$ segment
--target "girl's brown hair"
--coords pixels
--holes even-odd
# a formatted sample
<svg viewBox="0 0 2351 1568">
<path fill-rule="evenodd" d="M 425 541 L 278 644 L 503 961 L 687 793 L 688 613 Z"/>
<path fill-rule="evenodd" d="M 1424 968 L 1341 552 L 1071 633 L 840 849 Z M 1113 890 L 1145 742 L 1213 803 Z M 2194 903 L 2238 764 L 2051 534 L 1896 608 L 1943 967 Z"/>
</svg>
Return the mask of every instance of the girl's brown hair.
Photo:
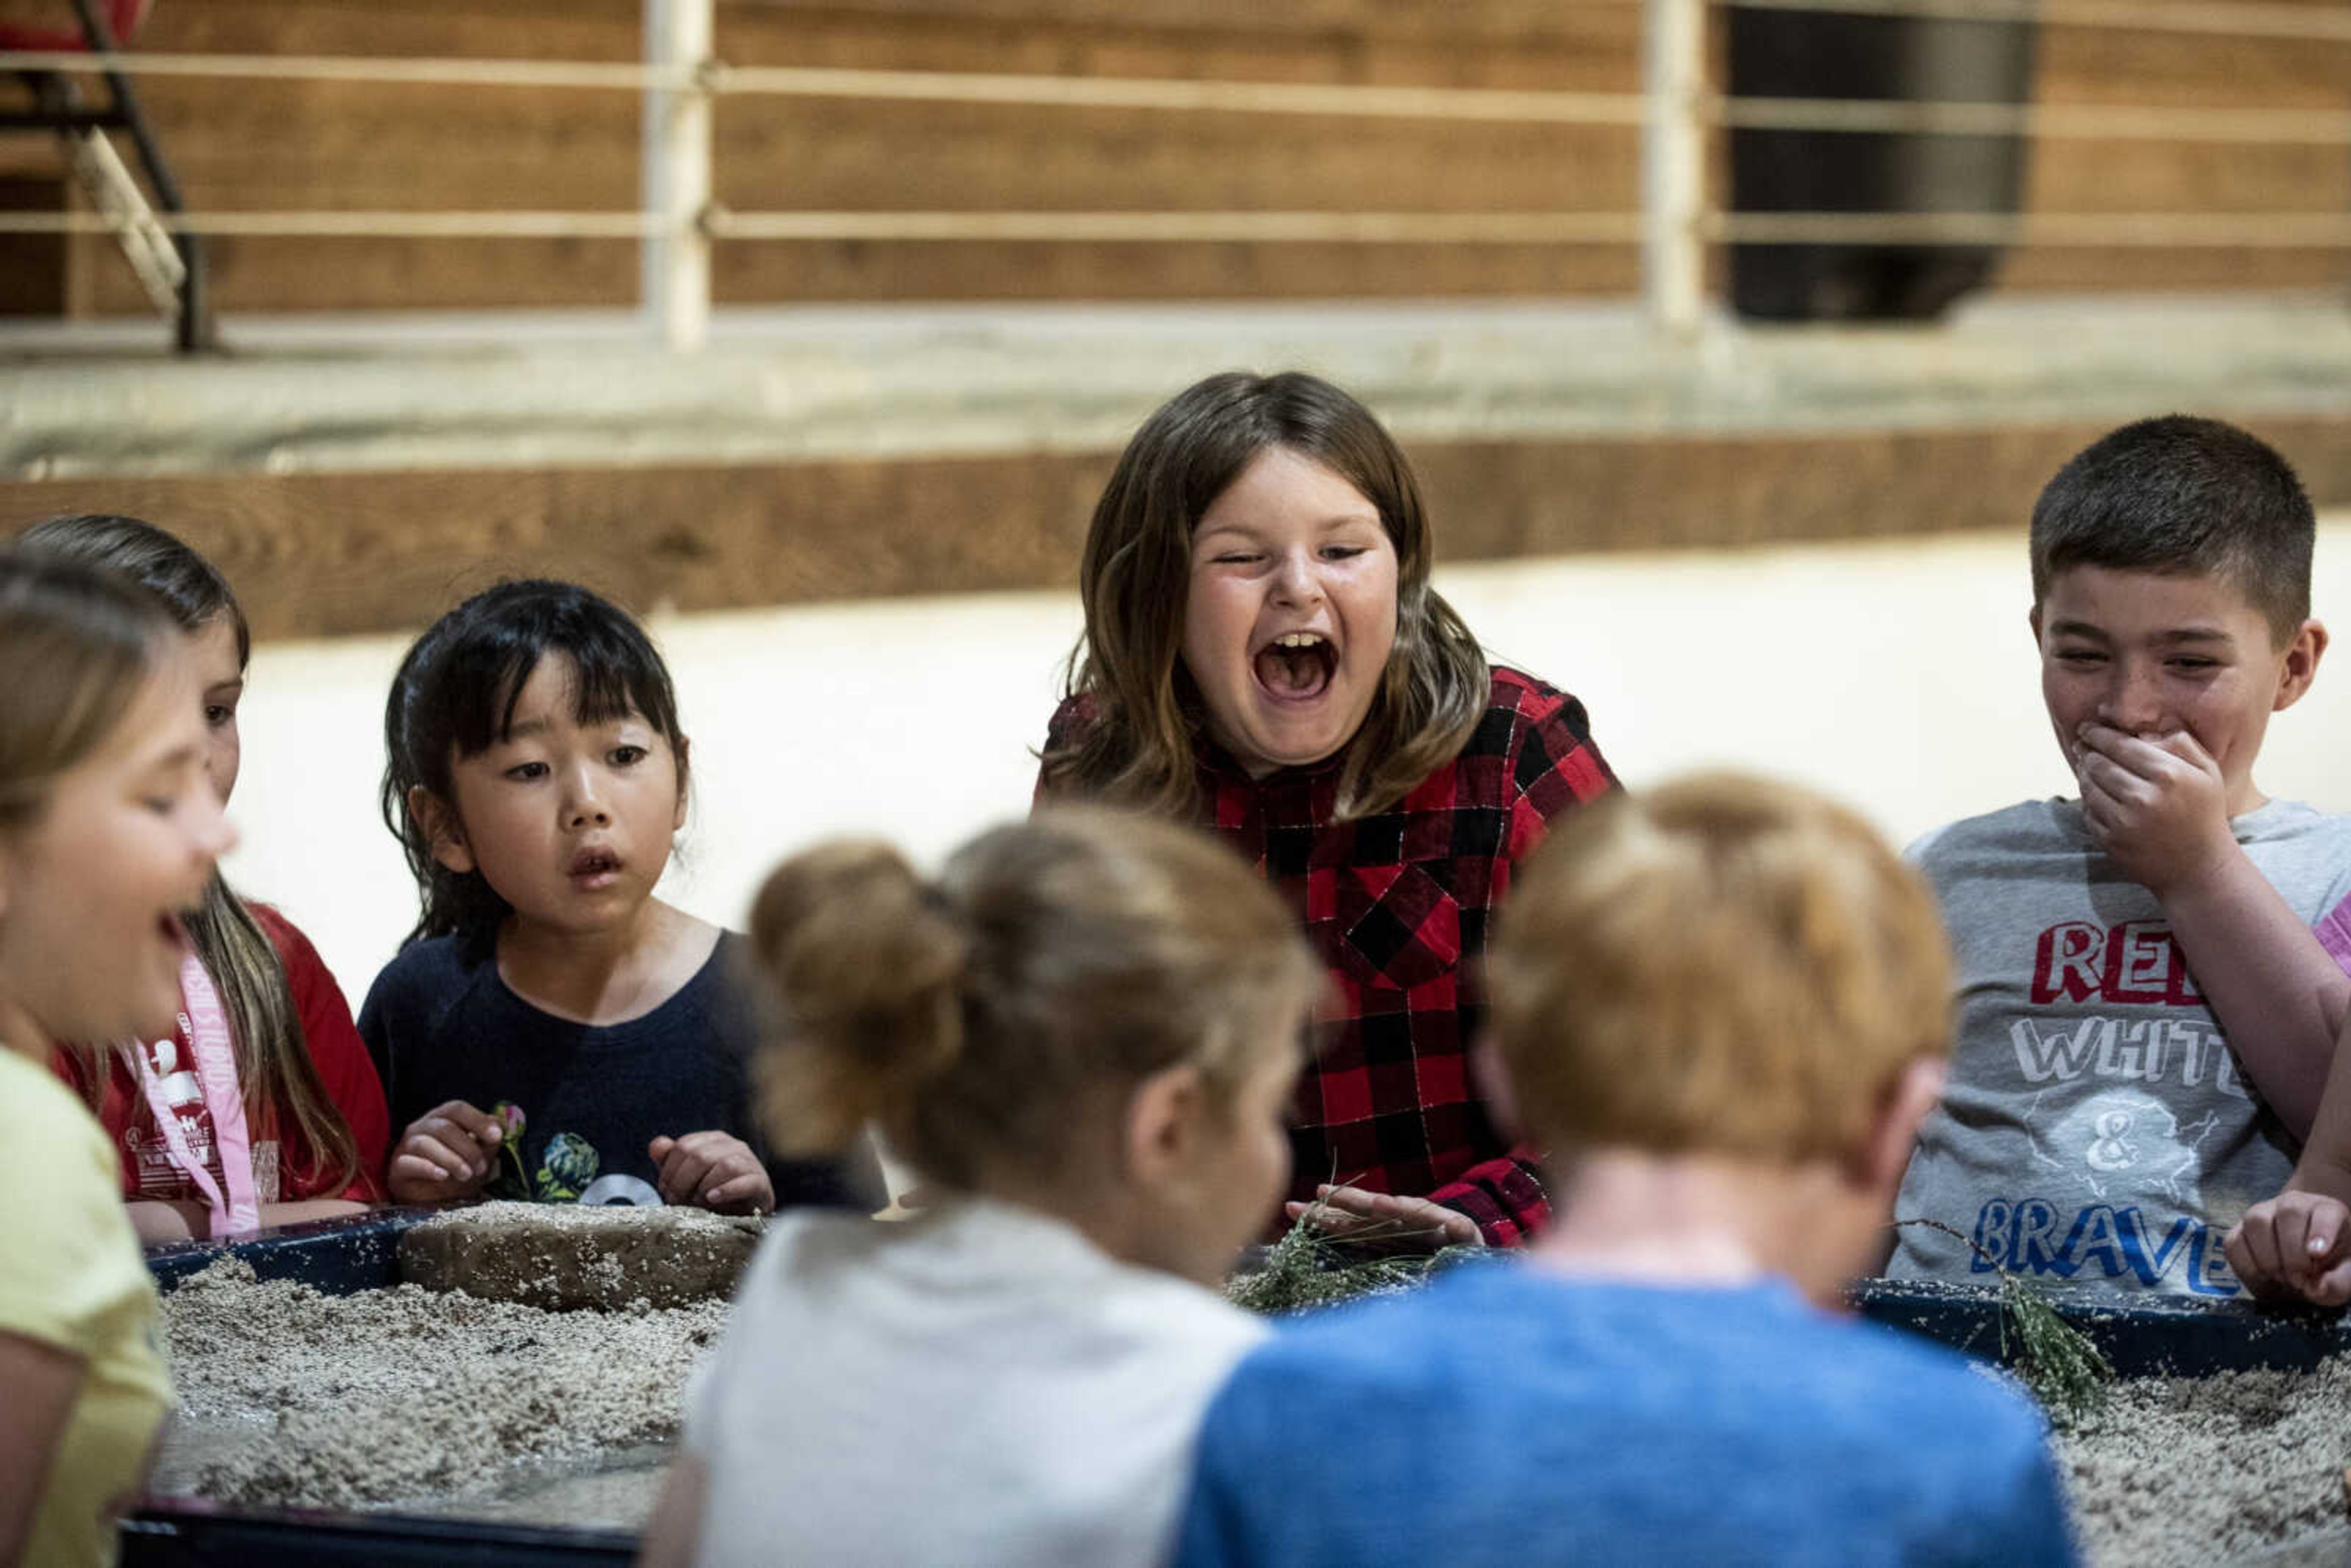
<svg viewBox="0 0 2351 1568">
<path fill-rule="evenodd" d="M 0 830 L 21 830 L 39 821 L 54 781 L 99 748 L 120 721 L 155 666 L 161 649 L 178 636 L 170 621 L 150 599 L 105 573 L 16 549 L 0 549 L 0 667 L 18 673 L 0 706 Z"/>
<path fill-rule="evenodd" d="M 231 1026 L 238 1072 L 256 1140 L 294 1134 L 330 1187 L 340 1190 L 357 1178 L 360 1167 L 356 1139 L 327 1091 L 310 1053 L 281 958 L 252 913 L 215 869 L 200 908 L 185 921 L 196 954 L 217 988 Z M 251 650 L 248 623 L 225 580 L 209 561 L 172 534 L 138 519 L 107 514 L 58 517 L 33 526 L 19 536 L 20 550 L 91 567 L 139 586 L 187 633 L 221 622 L 233 628 L 242 670 Z M 95 1110 L 104 1093 L 103 1045 L 75 1044 L 81 1091 Z"/>
<path fill-rule="evenodd" d="M 869 1120 L 929 1179 L 969 1190 L 996 1170 L 1060 1176 L 1078 1160 L 1087 1096 L 1186 1063 L 1228 1095 L 1263 1059 L 1270 1032 L 1303 1048 L 1305 1017 L 1322 978 L 1286 909 L 1250 869 L 1222 845 L 1188 829 L 1092 808 L 1060 808 L 982 835 L 956 852 L 935 881 L 925 881 L 893 848 L 874 841 L 841 841 L 793 856 L 771 875 L 755 902 L 750 940 L 777 1002 L 778 1027 L 757 1061 L 764 1121 L 780 1151 L 813 1155 L 841 1151 Z"/>
<path fill-rule="evenodd" d="M 1193 534 L 1201 517 L 1261 451 L 1280 446 L 1327 465 L 1374 505 L 1397 556 L 1397 630 L 1384 679 L 1364 723 L 1344 749 L 1338 784 L 1338 811 L 1343 818 L 1384 810 L 1461 750 L 1488 697 L 1489 667 L 1461 617 L 1429 586 L 1433 547 L 1417 485 L 1405 455 L 1370 412 L 1340 388 L 1311 375 L 1228 372 L 1196 382 L 1152 414 L 1126 447 L 1093 513 L 1079 576 L 1087 627 L 1071 656 L 1067 695 L 1089 699 L 1092 721 L 1043 754 L 1047 792 L 1101 799 L 1180 819 L 1197 804 L 1193 742 L 1201 723 L 1200 697 L 1180 658 Z"/>
</svg>

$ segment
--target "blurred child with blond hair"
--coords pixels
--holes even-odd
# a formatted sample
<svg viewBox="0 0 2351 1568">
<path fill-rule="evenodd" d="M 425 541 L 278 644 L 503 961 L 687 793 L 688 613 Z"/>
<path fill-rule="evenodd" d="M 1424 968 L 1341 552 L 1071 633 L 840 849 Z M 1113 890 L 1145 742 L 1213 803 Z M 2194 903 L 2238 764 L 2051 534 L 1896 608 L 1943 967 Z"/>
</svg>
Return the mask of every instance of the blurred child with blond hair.
<svg viewBox="0 0 2351 1568">
<path fill-rule="evenodd" d="M 1810 795 L 1757 779 L 1696 777 L 1576 812 L 1522 871 L 1490 957 L 1492 1092 L 1552 1158 L 1565 1192 L 1560 1218 L 1519 1260 L 1457 1270 L 1426 1291 L 1342 1312 L 1279 1337 L 1243 1364 L 1206 1419 L 1178 1560 L 1184 1563 L 1478 1564 L 1854 1563 L 2032 1565 L 2072 1560 L 2056 1478 L 2032 1407 L 1949 1352 L 1840 1315 L 1840 1289 L 1876 1251 L 1919 1120 L 1936 1101 L 1949 1044 L 1949 956 L 1929 892 L 1855 816 Z"/>
</svg>

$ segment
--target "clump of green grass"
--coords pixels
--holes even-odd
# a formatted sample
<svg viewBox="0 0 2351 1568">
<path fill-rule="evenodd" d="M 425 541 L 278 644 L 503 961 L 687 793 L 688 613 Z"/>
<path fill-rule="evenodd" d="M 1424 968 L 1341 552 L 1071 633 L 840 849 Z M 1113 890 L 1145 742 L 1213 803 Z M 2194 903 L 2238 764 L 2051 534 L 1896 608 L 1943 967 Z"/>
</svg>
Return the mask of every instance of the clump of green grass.
<svg viewBox="0 0 2351 1568">
<path fill-rule="evenodd" d="M 1436 1251 L 1366 1251 L 1366 1248 L 1384 1248 L 1411 1241 L 1423 1233 L 1403 1226 L 1356 1230 L 1343 1238 L 1323 1232 L 1315 1223 L 1320 1205 L 1310 1207 L 1268 1250 L 1259 1270 L 1230 1277 L 1224 1289 L 1228 1299 L 1247 1310 L 1269 1316 L 1322 1308 L 1363 1297 L 1389 1294 L 1417 1288 L 1437 1272 L 1466 1257 L 1484 1255 L 1484 1248 L 1457 1245 Z"/>
<path fill-rule="evenodd" d="M 2022 1381 L 2056 1425 L 2074 1426 L 2097 1414 L 2105 1406 L 2116 1375 L 2110 1363 L 2088 1336 L 2064 1320 L 2042 1291 L 2003 1268 L 1962 1231 L 1935 1219 L 1896 1220 L 1896 1226 L 1923 1226 L 1958 1239 L 1993 1269 L 1999 1281 L 2001 1354 L 2011 1362 Z M 2017 1347 L 2011 1357 L 2011 1334 Z"/>
</svg>

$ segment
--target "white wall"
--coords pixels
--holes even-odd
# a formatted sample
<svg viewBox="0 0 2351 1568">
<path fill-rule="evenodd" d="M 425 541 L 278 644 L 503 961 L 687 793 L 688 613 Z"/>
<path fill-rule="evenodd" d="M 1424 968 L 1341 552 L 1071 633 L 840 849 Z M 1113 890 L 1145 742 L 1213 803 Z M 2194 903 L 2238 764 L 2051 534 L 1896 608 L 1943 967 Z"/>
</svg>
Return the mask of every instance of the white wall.
<svg viewBox="0 0 2351 1568">
<path fill-rule="evenodd" d="M 1438 583 L 1496 655 L 1579 694 L 1611 763 L 1635 785 L 1696 765 L 1735 764 L 1810 782 L 1856 804 L 1901 841 L 1949 818 L 2066 788 L 2069 780 L 2039 706 L 2022 538 L 2008 534 L 1719 554 L 1588 558 L 1443 570 Z M 784 852 L 834 833 L 880 831 L 929 859 L 983 825 L 1026 810 L 1038 744 L 1080 616 L 1071 593 L 896 601 L 664 618 L 653 627 L 672 664 L 695 752 L 696 806 L 665 893 L 705 917 L 737 924 L 765 872 Z M 277 903 L 312 935 L 356 1004 L 414 916 L 414 893 L 375 808 L 383 695 L 405 638 L 261 645 L 244 712 L 245 769 L 232 810 L 245 836 L 229 869 L 239 888 Z M 2275 724 L 2257 779 L 2269 792 L 2351 810 L 2351 773 L 2335 760 L 2351 727 L 2351 665 L 2325 669 L 2311 696 Z M 2323 528 L 2314 602 L 2351 630 L 2351 517 Z"/>
</svg>

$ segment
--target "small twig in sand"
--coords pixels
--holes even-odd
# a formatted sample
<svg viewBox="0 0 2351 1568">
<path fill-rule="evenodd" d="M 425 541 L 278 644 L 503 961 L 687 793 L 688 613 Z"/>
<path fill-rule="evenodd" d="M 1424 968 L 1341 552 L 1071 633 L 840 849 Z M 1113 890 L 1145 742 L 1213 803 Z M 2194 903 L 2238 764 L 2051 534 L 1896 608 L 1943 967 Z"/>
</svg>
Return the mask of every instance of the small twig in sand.
<svg viewBox="0 0 2351 1568">
<path fill-rule="evenodd" d="M 2022 1377 L 2053 1420 L 2071 1425 L 2102 1409 L 2115 1375 L 2111 1364 L 2088 1336 L 2064 1321 L 2039 1289 L 2009 1271 L 1965 1233 L 1941 1221 L 1924 1218 L 1895 1221 L 1896 1227 L 1923 1226 L 1959 1239 L 1996 1273 L 2000 1281 L 2001 1354 L 2009 1354 L 2008 1334 L 2012 1325 L 2019 1343 L 2014 1362 Z"/>
</svg>

